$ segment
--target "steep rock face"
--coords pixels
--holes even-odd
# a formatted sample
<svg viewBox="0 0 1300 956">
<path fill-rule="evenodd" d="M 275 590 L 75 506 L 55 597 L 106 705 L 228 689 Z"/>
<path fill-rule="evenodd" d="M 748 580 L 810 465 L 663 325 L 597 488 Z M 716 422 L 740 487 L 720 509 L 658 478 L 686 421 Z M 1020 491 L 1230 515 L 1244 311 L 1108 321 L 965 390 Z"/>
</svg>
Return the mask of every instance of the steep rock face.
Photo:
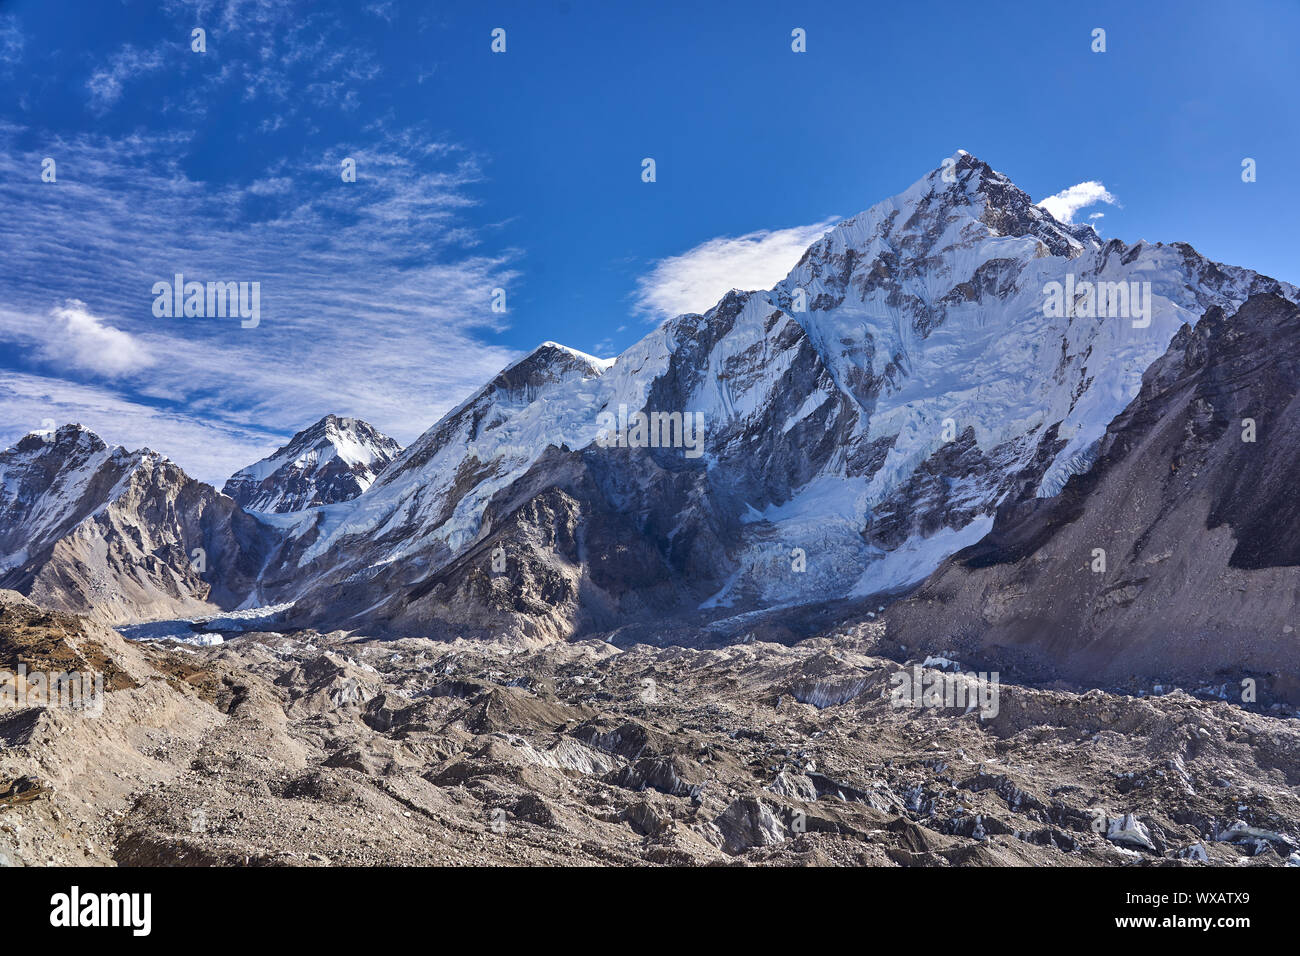
<svg viewBox="0 0 1300 956">
<path fill-rule="evenodd" d="M 471 546 L 429 572 L 421 562 L 391 562 L 346 581 L 330 594 L 315 588 L 295 606 L 294 623 L 333 617 L 341 622 L 363 617 L 368 630 L 393 634 L 417 633 L 444 638 L 512 639 L 532 645 L 563 639 L 577 632 L 608 632 L 648 618 L 660 621 L 664 611 L 704 600 L 717 585 L 716 557 L 721 551 L 719 530 L 706 524 L 676 538 L 673 533 L 678 516 L 672 503 L 702 498 L 703 471 L 664 468 L 643 450 L 619 449 L 614 465 L 596 448 L 576 452 L 552 446 L 524 476 L 495 494 L 483 512 L 484 535 Z M 635 487 L 620 485 L 630 466 L 639 477 Z"/>
<path fill-rule="evenodd" d="M 1001 174 L 963 152 L 901 194 L 831 229 L 771 292 L 731 292 L 711 310 L 672 318 L 612 362 L 547 343 L 413 443 L 363 497 L 297 523 L 277 567 L 302 585 L 301 620 L 324 626 L 332 600 L 346 602 L 350 628 L 442 631 L 439 608 L 455 607 L 453 631 L 487 624 L 498 632 L 549 640 L 677 614 L 716 617 L 897 592 L 923 579 L 944 557 L 984 536 L 1000 503 L 1056 494 L 1071 474 L 1089 467 L 1106 425 L 1138 391 L 1142 371 L 1163 352 L 1176 331 L 1213 306 L 1231 310 L 1257 291 L 1297 297 L 1297 289 L 1245 270 L 1210 263 L 1186 245 L 1103 243 L 1089 227 L 1060 225 Z M 601 434 L 636 411 L 703 416 L 701 447 L 606 447 Z M 1096 316 L 1082 295 L 1056 315 L 1044 290 L 1102 281 L 1150 292 L 1142 316 Z M 487 589 L 485 562 L 498 546 L 520 563 L 520 580 Z M 598 567 L 619 567 L 650 574 L 597 588 Z"/>
<path fill-rule="evenodd" d="M 912 646 L 952 651 L 966 660 L 1037 676 L 1120 683 L 1132 677 L 1223 685 L 1228 696 L 1238 698 L 1245 678 L 1258 682 L 1260 698 L 1300 700 L 1300 502 L 1294 480 L 1300 436 L 1300 308 L 1282 297 L 1260 294 L 1230 317 L 1217 308 L 1176 334 L 1167 353 L 1147 370 L 1139 396 L 1110 424 L 1091 471 L 1071 478 L 1059 496 L 1004 506 L 987 538 L 949 558 L 912 596 L 889 611 L 890 635 Z"/>
<path fill-rule="evenodd" d="M 230 499 L 185 474 L 178 466 L 151 450 L 132 452 L 106 446 L 97 436 L 78 425 L 67 425 L 48 435 L 29 435 L 0 457 L 0 586 L 21 592 L 44 606 L 89 614 L 103 622 L 114 623 L 235 608 L 256 590 L 261 563 L 270 552 L 276 534 L 245 513 Z"/>
<path fill-rule="evenodd" d="M 348 501 L 363 493 L 400 451 L 398 443 L 361 420 L 328 415 L 310 427 L 299 432 L 285 446 L 266 458 L 238 472 L 226 481 L 222 491 L 248 510 L 278 513 L 294 512 L 321 505 Z"/>
</svg>

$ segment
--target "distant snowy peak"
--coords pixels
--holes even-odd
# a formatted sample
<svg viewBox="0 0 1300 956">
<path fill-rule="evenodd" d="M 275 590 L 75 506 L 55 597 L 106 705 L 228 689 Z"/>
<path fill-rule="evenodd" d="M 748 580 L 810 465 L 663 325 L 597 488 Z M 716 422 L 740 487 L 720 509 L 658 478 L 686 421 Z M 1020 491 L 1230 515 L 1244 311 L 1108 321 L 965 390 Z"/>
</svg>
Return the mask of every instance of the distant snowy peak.
<svg viewBox="0 0 1300 956">
<path fill-rule="evenodd" d="M 1062 224 L 1003 174 L 962 150 L 905 190 L 836 225 L 808 249 L 798 266 L 836 259 L 852 251 L 860 262 L 882 257 L 910 263 L 915 271 L 931 270 L 937 263 L 927 260 L 926 253 L 938 251 L 966 240 L 1015 237 L 1037 240 L 1043 247 L 1036 253 L 1071 258 L 1101 242 L 1091 226 Z"/>
<path fill-rule="evenodd" d="M 0 452 L 0 570 L 8 566 L 15 554 L 25 554 L 55 541 L 77 524 L 119 498 L 135 484 L 161 473 L 178 476 L 174 481 L 192 481 L 174 462 L 147 447 L 132 452 L 120 446 L 108 446 L 98 435 L 79 424 L 66 424 L 55 429 L 30 433 L 13 446 Z"/>
<path fill-rule="evenodd" d="M 328 415 L 310 427 L 296 434 L 289 443 L 270 456 L 236 473 L 225 484 L 223 491 L 247 510 L 277 513 L 297 512 L 316 506 L 348 501 L 363 493 L 401 450 L 400 445 L 362 420 Z"/>
</svg>

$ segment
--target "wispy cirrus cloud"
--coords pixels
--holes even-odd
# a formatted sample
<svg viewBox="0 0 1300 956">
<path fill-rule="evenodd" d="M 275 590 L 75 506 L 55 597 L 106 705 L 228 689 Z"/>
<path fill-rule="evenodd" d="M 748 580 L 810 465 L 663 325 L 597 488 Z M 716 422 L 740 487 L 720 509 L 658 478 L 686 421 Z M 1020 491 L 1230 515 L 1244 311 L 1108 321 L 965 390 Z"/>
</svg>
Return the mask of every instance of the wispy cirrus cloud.
<svg viewBox="0 0 1300 956">
<path fill-rule="evenodd" d="M 217 24 L 228 30 L 262 28 L 301 15 L 304 9 L 290 0 L 210 0 L 164 0 L 164 7 L 174 13 L 192 17 L 196 25 Z"/>
<path fill-rule="evenodd" d="M 736 237 L 720 237 L 702 243 L 682 254 L 657 261 L 647 273 L 638 279 L 634 298 L 636 310 L 652 320 L 708 309 L 732 288 L 768 289 L 785 277 L 807 248 L 839 219 L 833 217 L 817 223 L 778 230 L 762 230 Z"/>
<path fill-rule="evenodd" d="M 289 119 L 320 108 L 356 111 L 361 105 L 362 89 L 382 75 L 383 65 L 373 50 L 355 41 L 351 28 L 338 11 L 292 0 L 165 0 L 163 9 L 182 24 L 205 29 L 208 50 L 201 56 L 188 56 L 176 62 L 178 71 L 189 71 L 194 85 L 168 99 L 168 109 L 191 117 L 204 115 L 215 103 L 232 94 L 247 102 L 276 103 L 277 115 L 258 118 L 259 128 L 268 132 L 284 127 Z M 392 14 L 392 7 L 377 12 Z"/>
<path fill-rule="evenodd" d="M 133 80 L 145 76 L 162 68 L 166 59 L 160 50 L 141 50 L 128 43 L 110 57 L 108 63 L 94 71 L 86 83 L 92 109 L 102 112 L 114 105 L 122 96 L 126 85 Z"/>
<path fill-rule="evenodd" d="M 100 435 L 107 442 L 135 450 L 147 447 L 168 455 L 182 465 L 187 472 L 220 488 L 226 476 L 266 455 L 283 443 L 282 432 L 191 415 L 181 409 L 161 404 L 152 405 L 122 397 L 115 389 L 91 384 L 80 384 L 57 377 L 0 369 L 0 407 L 5 418 L 4 445 L 12 444 L 27 433 L 54 428 L 67 423 L 79 423 Z"/>
<path fill-rule="evenodd" d="M 1099 181 L 1086 181 L 1069 187 L 1054 195 L 1039 201 L 1037 205 L 1047 210 L 1055 218 L 1062 223 L 1071 224 L 1076 213 L 1100 202 L 1111 205 L 1119 205 L 1118 199 Z M 1099 214 L 1094 214 L 1088 218 L 1101 218 Z"/>
<path fill-rule="evenodd" d="M 36 150 L 21 147 L 26 130 L 0 123 L 0 245 L 8 256 L 0 284 L 0 340 L 14 359 L 9 370 L 110 396 L 123 421 L 153 422 L 161 409 L 204 426 L 163 431 L 149 444 L 191 469 L 213 460 L 210 433 L 286 436 L 329 412 L 359 416 L 407 443 L 517 355 L 513 350 L 482 343 L 483 332 L 501 328 L 508 317 L 491 313 L 491 290 L 516 278 L 507 256 L 476 253 L 477 235 L 462 219 L 482 178 L 476 158 L 454 145 L 411 131 L 369 130 L 365 144 L 341 144 L 323 155 L 280 158 L 247 183 L 210 183 L 191 179 L 182 167 L 191 143 L 185 133 L 136 134 L 123 138 L 84 135 L 51 139 Z M 152 287 L 180 272 L 189 280 L 260 282 L 261 323 L 244 329 L 237 318 L 154 318 Z M 10 443 L 34 427 L 31 412 L 14 409 L 0 396 L 0 443 Z M 57 183 L 43 183 L 33 172 L 47 154 L 60 164 Z M 356 160 L 357 182 L 343 183 L 339 171 L 344 157 Z M 129 443 L 106 414 L 105 440 Z M 217 482 L 225 475 L 199 472 L 200 477 Z"/>
<path fill-rule="evenodd" d="M 0 15 L 0 69 L 10 68 L 22 60 L 25 44 L 25 37 L 22 31 L 17 17 L 12 15 Z"/>
</svg>

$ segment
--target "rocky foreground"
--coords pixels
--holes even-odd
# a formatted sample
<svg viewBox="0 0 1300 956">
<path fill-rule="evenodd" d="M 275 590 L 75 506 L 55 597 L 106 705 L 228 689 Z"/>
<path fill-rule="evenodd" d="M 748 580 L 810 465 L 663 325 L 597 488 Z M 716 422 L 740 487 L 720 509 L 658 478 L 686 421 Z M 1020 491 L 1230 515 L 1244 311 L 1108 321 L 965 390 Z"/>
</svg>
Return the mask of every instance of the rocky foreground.
<svg viewBox="0 0 1300 956">
<path fill-rule="evenodd" d="M 1146 697 L 1000 685 L 994 715 L 982 720 L 979 709 L 894 706 L 895 675 L 916 665 L 878 622 L 790 647 L 752 642 L 710 651 L 576 642 L 526 652 L 484 644 L 416 639 L 370 642 L 311 632 L 246 634 L 212 647 L 131 643 L 85 618 L 42 610 L 10 592 L 0 600 L 0 669 L 95 670 L 106 675 L 102 715 L 54 707 L 0 709 L 0 862 L 25 865 L 720 864 L 789 865 L 1300 865 L 1300 722 L 1178 692 Z"/>
</svg>

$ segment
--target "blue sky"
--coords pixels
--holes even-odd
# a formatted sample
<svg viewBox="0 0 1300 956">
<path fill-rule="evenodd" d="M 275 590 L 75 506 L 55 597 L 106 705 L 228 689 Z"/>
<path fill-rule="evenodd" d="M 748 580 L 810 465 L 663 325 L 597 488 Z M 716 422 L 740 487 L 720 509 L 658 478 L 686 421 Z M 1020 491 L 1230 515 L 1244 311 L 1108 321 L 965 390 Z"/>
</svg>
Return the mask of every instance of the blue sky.
<svg viewBox="0 0 1300 956">
<path fill-rule="evenodd" d="M 1209 257 L 1300 282 L 1294 224 L 1297 186 L 1300 5 L 1293 2 L 1179 3 L 733 3 L 491 2 L 220 0 L 0 0 L 0 445 L 51 422 L 80 420 L 110 441 L 162 450 L 199 477 L 217 482 L 327 412 L 360 416 L 407 443 L 511 359 L 547 339 L 606 356 L 628 347 L 670 311 L 707 309 L 725 288 L 771 286 L 825 226 L 904 189 L 961 147 L 990 162 L 1039 201 L 1088 182 L 1077 194 L 1110 198 L 1071 211 L 1108 237 L 1189 242 Z M 250 330 L 231 319 L 154 317 L 152 286 L 179 271 L 194 280 L 260 281 L 262 322 Z M 1257 160 L 1258 181 L 1241 182 L 1242 158 Z M 357 160 L 357 182 L 341 182 L 342 158 Z M 641 182 L 642 158 L 655 158 L 657 182 Z M 506 29 L 506 53 L 492 53 L 492 29 Z M 492 312 L 492 288 L 505 288 L 507 312 Z M 793 28 L 806 30 L 807 53 L 791 51 Z M 190 50 L 193 28 L 206 30 L 206 53 Z M 1095 27 L 1106 29 L 1106 53 L 1091 52 Z M 44 158 L 55 159 L 57 182 L 41 182 Z"/>
</svg>

